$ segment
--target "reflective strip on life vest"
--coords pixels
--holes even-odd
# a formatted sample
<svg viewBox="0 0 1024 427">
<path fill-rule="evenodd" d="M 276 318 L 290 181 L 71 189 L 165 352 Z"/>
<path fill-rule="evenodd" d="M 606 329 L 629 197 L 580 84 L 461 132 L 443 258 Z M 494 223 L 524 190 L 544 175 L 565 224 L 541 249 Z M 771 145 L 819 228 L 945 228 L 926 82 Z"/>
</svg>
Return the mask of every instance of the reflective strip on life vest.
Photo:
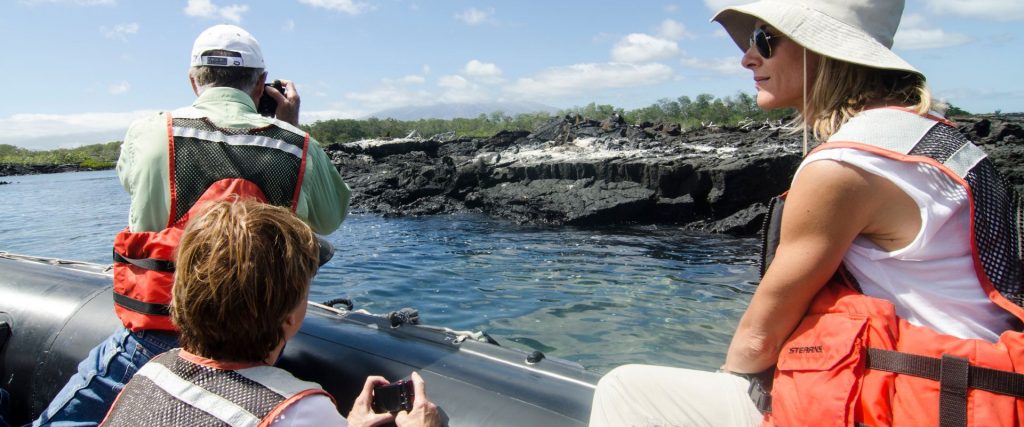
<svg viewBox="0 0 1024 427">
<path fill-rule="evenodd" d="M 191 128 L 173 127 L 173 137 L 193 138 L 206 141 L 223 143 L 228 145 L 237 146 L 257 146 L 275 149 L 288 153 L 298 158 L 302 158 L 303 154 L 303 147 L 298 147 L 280 140 L 264 136 L 248 135 L 232 135 L 216 131 L 207 131 Z"/>
<path fill-rule="evenodd" d="M 147 363 L 136 374 L 150 379 L 156 385 L 166 392 L 178 399 L 213 416 L 226 423 L 233 426 L 257 426 L 261 419 L 238 405 L 222 397 L 212 393 L 195 384 L 185 380 L 160 363 Z"/>
</svg>

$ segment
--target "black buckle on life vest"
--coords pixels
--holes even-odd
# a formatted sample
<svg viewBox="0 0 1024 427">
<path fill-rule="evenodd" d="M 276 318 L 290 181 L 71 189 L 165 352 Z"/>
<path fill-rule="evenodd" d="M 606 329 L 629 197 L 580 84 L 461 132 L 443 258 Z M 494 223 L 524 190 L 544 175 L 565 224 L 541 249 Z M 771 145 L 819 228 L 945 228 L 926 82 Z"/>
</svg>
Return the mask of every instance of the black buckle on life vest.
<svg viewBox="0 0 1024 427">
<path fill-rule="evenodd" d="M 937 358 L 879 349 L 869 348 L 867 352 L 867 368 L 879 370 L 929 379 L 940 383 L 940 425 L 944 427 L 949 426 L 967 426 L 967 396 L 970 389 L 979 389 L 1024 400 L 1024 374 L 969 365 L 968 359 L 947 355 Z"/>
<path fill-rule="evenodd" d="M 771 412 L 772 399 L 771 393 L 774 371 L 774 367 L 763 372 L 751 374 L 726 371 L 721 371 L 746 379 L 749 383 L 747 392 L 755 406 L 762 414 L 767 414 Z"/>
</svg>

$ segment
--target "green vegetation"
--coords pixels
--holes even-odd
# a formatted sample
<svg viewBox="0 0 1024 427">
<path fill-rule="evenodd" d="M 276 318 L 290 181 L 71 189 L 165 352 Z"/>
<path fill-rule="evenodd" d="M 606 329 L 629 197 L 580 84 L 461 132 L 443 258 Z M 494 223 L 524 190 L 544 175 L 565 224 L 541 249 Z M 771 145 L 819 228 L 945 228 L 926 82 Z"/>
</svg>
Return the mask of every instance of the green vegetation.
<svg viewBox="0 0 1024 427">
<path fill-rule="evenodd" d="M 945 115 L 946 117 L 967 116 L 971 115 L 971 113 L 967 111 L 955 106 L 951 103 L 947 103 L 947 109 Z"/>
<path fill-rule="evenodd" d="M 120 140 L 103 144 L 95 144 L 69 149 L 60 149 L 45 151 L 36 151 L 5 144 L 0 144 L 0 164 L 51 165 L 77 165 L 83 168 L 101 169 L 114 167 L 120 151 Z"/>
<path fill-rule="evenodd" d="M 748 94 L 740 92 L 734 97 L 717 98 L 709 94 L 700 94 L 694 100 L 685 95 L 674 100 L 665 98 L 650 106 L 629 111 L 609 105 L 591 103 L 585 106 L 561 111 L 556 115 L 543 112 L 510 116 L 500 112 L 481 114 L 477 118 L 437 119 L 424 119 L 413 121 L 371 118 L 364 120 L 341 119 L 320 121 L 302 127 L 316 139 L 325 144 L 349 142 L 366 138 L 403 137 L 415 130 L 422 136 L 427 137 L 447 132 L 454 132 L 459 136 L 490 136 L 502 130 L 523 130 L 530 131 L 554 117 L 570 114 L 578 114 L 588 119 L 605 120 L 617 114 L 630 124 L 650 123 L 677 123 L 686 129 L 710 124 L 723 125 L 735 125 L 747 119 L 756 121 L 777 120 L 792 116 L 795 112 L 791 110 L 764 112 L 757 107 L 755 98 Z"/>
</svg>

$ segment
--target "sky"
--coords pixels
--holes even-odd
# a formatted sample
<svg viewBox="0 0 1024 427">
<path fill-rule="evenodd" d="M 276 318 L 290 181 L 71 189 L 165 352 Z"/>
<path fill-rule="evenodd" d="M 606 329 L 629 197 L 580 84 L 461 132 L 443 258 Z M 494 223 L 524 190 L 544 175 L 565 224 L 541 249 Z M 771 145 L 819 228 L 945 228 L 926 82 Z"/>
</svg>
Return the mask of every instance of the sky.
<svg viewBox="0 0 1024 427">
<path fill-rule="evenodd" d="M 0 143 L 44 150 L 121 140 L 129 123 L 136 118 L 190 104 L 195 97 L 186 78 L 193 39 L 205 28 L 220 23 L 238 24 L 252 33 L 262 46 L 270 78 L 295 80 L 301 99 L 301 123 L 336 118 L 362 118 L 384 109 L 432 104 L 530 101 L 561 109 L 595 103 L 630 109 L 648 106 L 660 99 L 708 93 L 720 97 L 755 92 L 751 73 L 740 66 L 741 52 L 710 17 L 721 8 L 747 0 L 608 1 L 604 0 L 505 0 L 0 0 L 0 40 L 5 51 L 0 62 L 3 101 L 0 105 Z M 1021 84 L 1024 0 L 908 0 L 893 50 L 924 73 L 936 96 L 970 112 L 1024 112 L 1024 88 Z"/>
</svg>

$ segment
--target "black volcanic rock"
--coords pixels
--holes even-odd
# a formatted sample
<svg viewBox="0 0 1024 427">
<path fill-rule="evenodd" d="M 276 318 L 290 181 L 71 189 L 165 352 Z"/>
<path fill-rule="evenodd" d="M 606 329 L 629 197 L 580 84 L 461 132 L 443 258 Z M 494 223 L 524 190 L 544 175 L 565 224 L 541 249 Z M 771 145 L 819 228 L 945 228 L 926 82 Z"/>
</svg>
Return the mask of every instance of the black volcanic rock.
<svg viewBox="0 0 1024 427">
<path fill-rule="evenodd" d="M 471 210 L 523 223 L 596 225 L 622 223 L 660 223 L 683 224 L 692 229 L 746 235 L 756 233 L 764 219 L 766 201 L 785 190 L 802 157 L 800 136 L 783 128 L 780 122 L 747 122 L 735 127 L 708 127 L 685 130 L 674 124 L 629 125 L 619 116 L 601 122 L 571 115 L 551 120 L 531 132 L 503 131 L 490 138 L 404 138 L 329 145 L 328 153 L 354 191 L 353 209 L 392 215 L 421 215 L 450 213 Z M 1001 171 L 1020 190 L 1024 190 L 1024 117 L 1017 115 L 959 117 L 960 131 L 983 147 Z"/>
</svg>

